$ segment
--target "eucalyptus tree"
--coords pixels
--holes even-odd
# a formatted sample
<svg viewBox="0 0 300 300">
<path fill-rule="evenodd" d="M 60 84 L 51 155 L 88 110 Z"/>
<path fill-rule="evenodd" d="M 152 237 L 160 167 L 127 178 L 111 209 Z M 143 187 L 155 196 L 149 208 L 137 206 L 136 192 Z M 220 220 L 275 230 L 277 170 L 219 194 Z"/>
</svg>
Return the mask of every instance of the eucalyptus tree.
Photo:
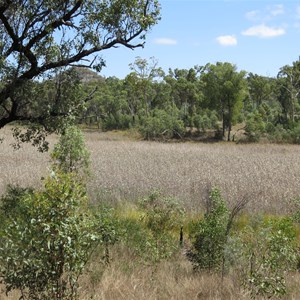
<svg viewBox="0 0 300 300">
<path fill-rule="evenodd" d="M 247 81 L 248 83 L 250 100 L 252 101 L 252 105 L 253 109 L 257 109 L 262 103 L 267 102 L 272 99 L 272 81 L 270 78 L 251 73 L 247 76 Z"/>
<path fill-rule="evenodd" d="M 292 62 L 292 66 L 286 65 L 281 68 L 278 74 L 278 79 L 279 79 L 278 83 L 280 84 L 282 93 L 281 94 L 280 99 L 285 101 L 281 101 L 283 107 L 287 112 L 287 118 L 293 122 L 295 121 L 296 108 L 299 103 L 300 87 L 300 61 Z M 288 95 L 288 97 L 285 96 Z"/>
<path fill-rule="evenodd" d="M 203 84 L 204 82 L 203 90 L 206 106 L 211 109 L 214 109 L 218 111 L 222 120 L 222 133 L 225 138 L 225 130 L 228 129 L 227 140 L 230 141 L 230 136 L 232 128 L 232 125 L 236 120 L 240 113 L 243 104 L 243 100 L 247 94 L 247 86 L 245 78 L 246 72 L 242 71 L 238 72 L 236 66 L 227 62 L 224 63 L 218 62 L 215 65 L 211 64 L 207 64 L 201 77 Z"/>
<path fill-rule="evenodd" d="M 58 69 L 65 68 L 72 65 L 93 67 L 98 71 L 105 65 L 104 60 L 98 55 L 103 51 L 114 47 L 123 46 L 131 49 L 144 46 L 145 35 L 153 25 L 157 23 L 160 18 L 160 6 L 157 0 L 58 0 L 49 1 L 45 0 L 1 0 L 0 5 L 0 76 L 1 83 L 0 90 L 0 128 L 15 121 L 26 121 L 32 124 L 40 124 L 47 131 L 57 128 L 56 124 L 61 125 L 56 118 L 66 118 L 72 114 L 74 109 L 80 106 L 80 101 L 67 101 L 62 104 L 58 94 L 56 98 L 48 100 L 47 110 L 39 111 L 39 101 L 46 101 L 40 93 L 38 97 L 33 95 L 34 91 L 31 87 L 34 81 L 39 82 L 46 78 L 55 77 Z M 56 104 L 61 105 L 60 109 L 53 109 Z"/>
<path fill-rule="evenodd" d="M 199 82 L 198 71 L 196 68 L 191 68 L 189 69 L 181 69 L 169 70 L 169 74 L 165 78 L 166 83 L 171 86 L 171 96 L 172 100 L 181 111 L 182 112 L 183 120 L 186 126 L 193 127 L 190 121 L 197 110 L 199 110 L 201 99 L 202 101 L 202 94 Z"/>
<path fill-rule="evenodd" d="M 133 87 L 134 92 L 139 94 L 139 98 L 143 103 L 143 108 L 145 116 L 149 116 L 152 101 L 155 96 L 155 92 L 152 88 L 152 84 L 154 81 L 156 79 L 164 76 L 164 72 L 158 65 L 158 60 L 154 57 L 152 57 L 148 60 L 140 57 L 136 57 L 135 61 L 129 65 L 129 66 L 132 71 L 132 73 L 127 76 L 127 83 L 129 79 L 132 88 Z"/>
<path fill-rule="evenodd" d="M 141 95 L 140 89 L 137 83 L 138 79 L 136 73 L 132 72 L 126 76 L 124 80 L 124 89 L 126 93 L 126 97 L 128 109 L 129 109 L 132 121 L 132 124 L 135 125 L 136 121 L 136 117 L 143 106 L 143 104 L 141 100 L 142 96 Z"/>
</svg>

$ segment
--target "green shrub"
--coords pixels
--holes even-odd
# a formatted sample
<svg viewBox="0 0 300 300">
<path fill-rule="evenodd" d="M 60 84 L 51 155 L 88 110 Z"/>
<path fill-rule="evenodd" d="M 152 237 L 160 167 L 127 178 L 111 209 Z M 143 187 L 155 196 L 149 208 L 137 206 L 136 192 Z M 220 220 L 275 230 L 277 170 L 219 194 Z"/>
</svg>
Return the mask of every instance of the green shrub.
<svg viewBox="0 0 300 300">
<path fill-rule="evenodd" d="M 210 120 L 206 113 L 202 114 L 199 114 L 194 116 L 193 121 L 194 125 L 198 131 L 199 132 L 204 132 L 208 129 L 211 128 L 212 125 Z"/>
<path fill-rule="evenodd" d="M 110 258 L 109 247 L 114 244 L 119 240 L 120 236 L 120 227 L 119 220 L 116 216 L 114 209 L 106 205 L 102 205 L 97 208 L 93 208 L 97 210 L 94 215 L 95 217 L 96 229 L 101 241 L 101 247 L 104 248 L 104 253 L 103 258 L 105 263 L 107 264 L 110 262 Z"/>
<path fill-rule="evenodd" d="M 12 207 L 8 208 L 9 212 L 3 220 L 5 224 L 0 239 L 0 274 L 1 282 L 6 286 L 6 292 L 16 289 L 21 291 L 23 299 L 78 299 L 78 278 L 81 274 L 94 248 L 100 240 L 94 218 L 87 208 L 87 198 L 85 188 L 72 173 L 66 174 L 57 173 L 45 180 L 45 187 L 43 191 L 13 193 L 14 197 L 17 196 L 17 201 Z M 1 212 L 8 206 L 1 205 Z M 6 199 L 12 198 L 10 193 Z"/>
<path fill-rule="evenodd" d="M 207 205 L 207 210 L 203 218 L 199 222 L 198 224 L 194 225 L 194 231 L 191 235 L 193 246 L 186 255 L 193 265 L 194 270 L 198 270 L 205 269 L 210 271 L 215 270 L 219 270 L 221 269 L 224 257 L 224 250 L 227 240 L 227 228 L 229 220 L 229 211 L 218 189 L 213 188 L 210 193 Z"/>
<path fill-rule="evenodd" d="M 240 234 L 239 265 L 241 277 L 244 286 L 250 290 L 252 297 L 261 296 L 265 297 L 280 296 L 287 294 L 287 288 L 285 278 L 288 271 L 295 270 L 297 261 L 296 240 L 296 232 L 292 220 L 288 218 L 274 219 L 259 222 L 255 227 L 251 226 L 247 226 Z"/>
<path fill-rule="evenodd" d="M 79 128 L 75 126 L 69 126 L 65 131 L 60 137 L 59 141 L 54 147 L 54 151 L 50 154 L 52 159 L 54 168 L 58 168 L 64 172 L 74 172 L 88 174 L 90 162 L 89 157 L 89 153 L 85 145 L 83 134 Z"/>
<path fill-rule="evenodd" d="M 246 121 L 245 132 L 247 135 L 247 137 L 248 141 L 253 142 L 258 142 L 265 131 L 266 124 L 264 123 L 262 115 L 257 111 L 254 112 L 249 114 L 248 115 Z"/>
<path fill-rule="evenodd" d="M 157 253 L 154 240 L 152 236 L 150 231 L 142 224 L 140 220 L 133 219 L 129 218 L 120 218 L 120 232 L 121 230 L 120 242 L 124 244 L 127 248 L 133 255 L 135 258 L 136 262 L 148 262 L 152 263 L 157 261 Z"/>
<path fill-rule="evenodd" d="M 218 128 L 218 119 L 216 111 L 205 111 L 195 115 L 193 117 L 193 123 L 198 132 L 203 132 L 205 133 L 207 129 L 213 129 L 217 130 Z"/>
<path fill-rule="evenodd" d="M 177 110 L 172 111 L 168 111 L 160 110 L 156 109 L 151 116 L 146 117 L 142 119 L 139 129 L 142 135 L 146 139 L 166 138 L 168 139 L 176 137 L 181 137 L 185 132 L 184 123 L 179 118 Z"/>
<path fill-rule="evenodd" d="M 152 193 L 147 197 L 142 199 L 139 203 L 139 205 L 143 213 L 141 221 L 145 224 L 146 228 L 150 231 L 153 242 L 152 243 L 153 252 L 154 256 L 153 257 L 155 261 L 159 261 L 161 259 L 170 257 L 178 247 L 179 243 L 179 234 L 182 223 L 184 212 L 180 205 L 174 198 L 168 197 L 164 197 L 157 191 Z M 177 239 L 173 237 L 174 230 L 176 235 L 176 229 L 178 233 Z"/>
<path fill-rule="evenodd" d="M 180 226 L 182 222 L 183 210 L 179 204 L 174 198 L 168 197 L 163 197 L 160 192 L 156 191 L 150 194 L 149 196 L 144 198 L 139 201 L 139 206 L 143 211 L 143 215 L 142 220 L 146 225 L 154 234 L 158 234 L 165 233 L 169 232 Z"/>
<path fill-rule="evenodd" d="M 300 144 L 300 124 L 295 124 L 295 126 L 291 129 L 290 136 L 291 134 L 291 139 L 292 143 L 296 144 Z"/>
<path fill-rule="evenodd" d="M 120 238 L 130 250 L 144 262 L 152 263 L 156 263 L 171 256 L 178 250 L 180 229 L 183 221 L 184 212 L 181 207 L 175 199 L 168 197 L 164 197 L 158 192 L 153 192 L 147 197 L 140 200 L 138 204 L 138 213 L 136 218 L 129 217 L 121 219 L 121 227 L 123 231 L 121 238 Z"/>
<path fill-rule="evenodd" d="M 270 132 L 268 132 L 268 139 L 272 142 L 279 143 L 283 143 L 290 142 L 290 135 L 289 130 L 285 129 L 282 125 L 276 125 L 278 126 L 274 126 L 273 130 Z"/>
</svg>

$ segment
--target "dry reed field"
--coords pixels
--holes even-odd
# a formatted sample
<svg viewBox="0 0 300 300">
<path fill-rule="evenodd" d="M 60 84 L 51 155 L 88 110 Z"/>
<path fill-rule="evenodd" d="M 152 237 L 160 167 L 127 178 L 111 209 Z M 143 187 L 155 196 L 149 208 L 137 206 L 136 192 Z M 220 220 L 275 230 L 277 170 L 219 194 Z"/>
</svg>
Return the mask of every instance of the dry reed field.
<svg viewBox="0 0 300 300">
<path fill-rule="evenodd" d="M 207 191 L 210 186 L 217 186 L 226 200 L 232 205 L 245 196 L 251 201 L 248 205 L 248 211 L 252 212 L 281 213 L 287 210 L 287 200 L 300 196 L 300 164 L 299 145 L 252 144 L 242 145 L 223 143 L 208 144 L 202 143 L 163 143 L 140 141 L 135 141 L 115 133 L 85 132 L 86 142 L 91 154 L 92 175 L 89 181 L 89 188 L 93 201 L 110 201 L 117 202 L 136 199 L 149 194 L 152 190 L 160 190 L 163 194 L 174 197 L 183 202 L 187 210 L 196 211 L 200 210 L 207 195 Z M 50 163 L 49 154 L 45 153 L 40 153 L 30 145 L 24 145 L 21 150 L 14 151 L 10 145 L 13 141 L 9 129 L 0 131 L 0 136 L 6 137 L 0 147 L 0 194 L 4 193 L 7 184 L 19 184 L 23 186 L 39 186 L 41 177 L 47 175 Z M 48 138 L 52 145 L 57 139 L 54 135 Z"/>
<path fill-rule="evenodd" d="M 209 187 L 216 186 L 220 188 L 225 199 L 232 205 L 245 196 L 249 199 L 248 212 L 259 213 L 283 213 L 288 210 L 288 200 L 300 196 L 300 167 L 299 146 L 291 145 L 256 144 L 240 145 L 229 143 L 206 144 L 202 143 L 160 143 L 133 140 L 119 133 L 102 133 L 89 131 L 85 132 L 86 142 L 91 154 L 92 175 L 89 181 L 89 190 L 93 202 L 108 201 L 117 204 L 132 201 L 148 194 L 155 189 L 180 200 L 188 211 L 200 211 L 205 201 Z M 161 262 L 157 265 L 144 265 L 137 262 L 136 257 L 132 256 L 128 249 L 119 249 L 117 244 L 111 254 L 112 259 L 109 266 L 104 266 L 100 258 L 93 258 L 90 267 L 83 276 L 80 283 L 82 300 L 91 299 L 117 299 L 181 300 L 190 299 L 250 299 L 250 294 L 239 286 L 237 274 L 228 274 L 222 282 L 220 276 L 203 273 L 197 274 L 193 273 L 191 263 L 180 253 L 173 259 Z M 0 144 L 0 195 L 4 193 L 7 184 L 41 187 L 40 178 L 49 174 L 50 157 L 48 153 L 40 153 L 30 145 L 24 145 L 21 150 L 14 151 L 10 145 L 13 141 L 8 127 L 0 132 L 0 137 L 4 137 L 4 141 Z M 285 299 L 300 299 L 299 273 L 289 274 L 289 293 Z M 19 299 L 19 293 L 13 292 L 8 298 L 0 291 L 0 300 Z M 48 140 L 52 146 L 57 140 L 57 136 L 50 136 Z"/>
</svg>

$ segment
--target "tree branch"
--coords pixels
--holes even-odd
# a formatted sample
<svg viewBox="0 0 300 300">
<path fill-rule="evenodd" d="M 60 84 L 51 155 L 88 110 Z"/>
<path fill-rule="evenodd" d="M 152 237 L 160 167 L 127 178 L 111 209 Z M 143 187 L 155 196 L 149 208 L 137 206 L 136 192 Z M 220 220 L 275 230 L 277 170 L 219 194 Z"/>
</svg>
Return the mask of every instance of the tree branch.
<svg viewBox="0 0 300 300">
<path fill-rule="evenodd" d="M 72 18 L 72 15 L 79 9 L 83 2 L 82 0 L 76 2 L 71 10 L 66 13 L 63 17 L 54 21 L 50 24 L 45 27 L 43 31 L 42 31 L 30 40 L 26 47 L 26 48 L 31 49 L 33 45 L 34 45 L 40 41 L 49 34 L 49 28 L 51 28 L 53 30 L 63 25 Z"/>
</svg>

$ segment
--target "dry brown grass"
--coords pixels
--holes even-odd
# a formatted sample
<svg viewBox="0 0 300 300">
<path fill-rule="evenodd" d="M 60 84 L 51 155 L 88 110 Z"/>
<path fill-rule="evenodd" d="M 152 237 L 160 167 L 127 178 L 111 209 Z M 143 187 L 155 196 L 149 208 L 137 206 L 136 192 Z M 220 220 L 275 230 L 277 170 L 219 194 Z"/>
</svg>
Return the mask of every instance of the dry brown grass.
<svg viewBox="0 0 300 300">
<path fill-rule="evenodd" d="M 287 206 L 286 200 L 296 197 L 300 195 L 300 163 L 299 146 L 293 145 L 256 144 L 240 145 L 224 143 L 213 144 L 195 143 L 163 143 L 139 141 L 133 141 L 119 134 L 100 134 L 96 132 L 86 132 L 86 141 L 91 153 L 93 175 L 89 183 L 89 188 L 94 201 L 104 200 L 121 201 L 137 198 L 148 194 L 155 189 L 161 190 L 164 194 L 176 197 L 183 202 L 186 208 L 193 211 L 199 210 L 207 194 L 207 188 L 211 185 L 218 186 L 229 203 L 234 203 L 243 197 L 248 197 L 251 201 L 247 209 L 254 212 L 281 213 L 285 211 Z M 14 184 L 39 186 L 41 176 L 46 176 L 49 163 L 49 154 L 41 154 L 29 145 L 24 145 L 23 150 L 15 151 L 9 146 L 12 142 L 9 129 L 0 131 L 0 136 L 6 136 L 4 141 L 0 146 L 0 193 L 5 192 L 5 186 L 10 183 Z M 50 143 L 54 143 L 56 137 L 50 137 Z"/>
<path fill-rule="evenodd" d="M 222 282 L 220 275 L 203 273 L 197 274 L 192 271 L 191 264 L 186 260 L 184 256 L 179 254 L 171 260 L 162 262 L 155 266 L 150 266 L 138 264 L 135 258 L 131 256 L 123 249 L 118 249 L 112 253 L 112 263 L 108 266 L 104 267 L 99 260 L 94 259 L 88 271 L 80 278 L 80 300 L 86 300 L 90 299 L 97 300 L 187 300 L 195 299 L 210 300 L 251 300 L 249 291 L 243 289 L 240 285 L 240 281 L 237 274 L 228 274 Z M 287 280 L 288 284 L 288 295 L 279 299 L 294 300 L 300 299 L 300 273 L 295 274 L 291 274 Z M 7 298 L 4 293 L 0 294 L 0 300 L 18 300 L 20 296 L 18 292 L 11 292 Z M 261 300 L 266 298 L 256 297 L 255 299 Z"/>
<path fill-rule="evenodd" d="M 113 262 L 105 269 L 101 268 L 100 264 L 96 267 L 95 261 L 93 261 L 91 272 L 82 279 L 81 286 L 82 286 L 80 299 L 85 300 L 89 299 L 100 300 L 139 300 L 143 299 L 154 300 L 187 300 L 191 299 L 216 300 L 251 300 L 250 293 L 241 287 L 239 275 L 234 273 L 225 276 L 223 281 L 218 274 L 199 273 L 199 274 L 193 272 L 191 265 L 182 254 L 179 254 L 171 260 L 162 262 L 156 266 L 147 266 L 136 263 L 136 259 L 123 250 L 118 249 L 113 254 Z M 288 277 L 288 295 L 282 299 L 300 299 L 300 288 L 299 284 L 300 276 L 298 273 Z M 263 299 L 259 297 L 255 299 Z"/>
<path fill-rule="evenodd" d="M 183 201 L 186 207 L 197 211 L 206 197 L 208 186 L 213 185 L 220 188 L 225 198 L 232 204 L 244 196 L 251 199 L 249 210 L 257 212 L 282 213 L 286 206 L 286 200 L 300 195 L 300 165 L 299 146 L 291 145 L 240 145 L 223 143 L 217 144 L 190 143 L 176 144 L 165 144 L 152 142 L 116 141 L 101 141 L 94 135 L 87 135 L 88 145 L 92 153 L 92 164 L 94 177 L 90 188 L 96 192 L 100 192 L 101 196 L 109 196 L 114 199 L 120 200 L 137 198 L 148 193 L 154 189 L 159 189 L 165 194 L 174 196 Z"/>
<path fill-rule="evenodd" d="M 286 200 L 300 195 L 300 165 L 299 146 L 287 145 L 240 145 L 223 143 L 215 144 L 191 143 L 161 143 L 134 141 L 117 133 L 101 134 L 94 132 L 86 132 L 86 141 L 91 153 L 93 175 L 89 184 L 93 201 L 108 200 L 117 202 L 140 197 L 147 194 L 154 189 L 160 189 L 163 193 L 177 197 L 191 210 L 199 210 L 207 194 L 207 188 L 211 185 L 217 185 L 231 205 L 244 196 L 251 198 L 248 210 L 254 212 L 283 213 L 286 209 Z M 228 275 L 223 284 L 218 276 L 205 274 L 197 275 L 192 272 L 191 266 L 181 254 L 174 261 L 162 262 L 156 269 L 152 266 L 146 267 L 136 263 L 135 259 L 123 251 L 118 251 L 113 256 L 113 260 L 110 266 L 104 269 L 94 259 L 92 269 L 82 279 L 81 299 L 150 299 L 181 299 L 249 299 L 249 295 L 240 288 L 235 274 Z M 25 145 L 22 150 L 14 152 L 10 146 L 11 142 L 10 129 L 0 130 L 0 137 L 5 135 L 5 140 L 0 146 L 0 194 L 4 193 L 6 184 L 19 184 L 23 186 L 40 186 L 40 178 L 46 175 L 49 164 L 49 155 L 38 153 L 32 146 Z M 291 290 L 287 299 L 300 299 L 299 274 L 290 277 Z M 18 299 L 18 294 L 14 293 L 8 298 L 1 293 L 1 299 Z M 53 135 L 50 139 L 52 145 L 56 140 Z"/>
</svg>

